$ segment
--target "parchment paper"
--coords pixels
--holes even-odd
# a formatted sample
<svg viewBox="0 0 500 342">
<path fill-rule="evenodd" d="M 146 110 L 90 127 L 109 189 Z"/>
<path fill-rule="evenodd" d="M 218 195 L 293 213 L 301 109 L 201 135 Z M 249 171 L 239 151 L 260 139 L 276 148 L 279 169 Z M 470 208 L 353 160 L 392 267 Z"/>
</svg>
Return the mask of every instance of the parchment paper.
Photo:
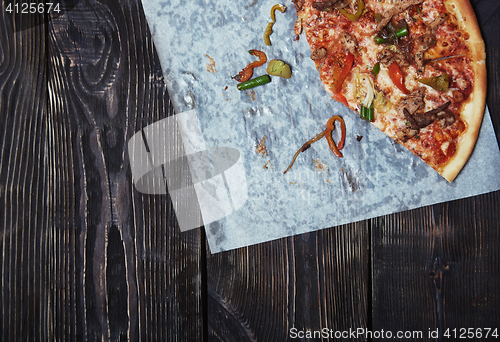
<svg viewBox="0 0 500 342">
<path fill-rule="evenodd" d="M 206 145 L 210 147 L 225 146 L 239 150 L 245 170 L 248 199 L 243 206 L 221 220 L 205 225 L 210 251 L 214 253 L 293 235 L 429 205 L 490 192 L 500 189 L 500 154 L 490 116 L 486 110 L 479 138 L 471 158 L 454 182 L 449 183 L 418 158 L 342 105 L 334 101 L 324 90 L 310 55 L 310 49 L 303 34 L 297 42 L 293 30 L 296 13 L 291 1 L 280 2 L 288 7 L 285 13 L 276 12 L 276 20 L 271 37 L 272 46 L 265 46 L 263 39 L 264 28 L 270 20 L 270 9 L 277 1 L 248 1 L 196 0 L 187 2 L 178 0 L 143 0 L 143 6 L 160 60 L 170 96 L 178 114 L 195 108 Z M 281 59 L 292 66 L 293 77 L 287 80 L 273 76 L 271 83 L 248 91 L 238 91 L 232 77 L 255 58 L 247 52 L 251 49 L 263 50 L 269 59 Z M 344 159 L 333 156 L 324 138 L 299 156 L 292 170 L 283 175 L 294 154 L 302 144 L 324 129 L 325 122 L 334 114 L 342 115 L 347 127 L 346 145 L 343 150 Z M 265 154 L 256 153 L 256 147 L 265 136 Z M 265 65 L 254 71 L 254 76 L 265 74 Z"/>
</svg>

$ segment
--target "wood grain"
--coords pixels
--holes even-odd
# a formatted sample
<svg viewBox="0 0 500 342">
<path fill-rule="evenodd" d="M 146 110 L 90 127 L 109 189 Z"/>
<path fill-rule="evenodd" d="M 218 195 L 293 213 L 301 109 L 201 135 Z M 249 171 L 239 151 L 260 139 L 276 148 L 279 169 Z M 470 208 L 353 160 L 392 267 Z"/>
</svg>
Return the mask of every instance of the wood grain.
<svg viewBox="0 0 500 342">
<path fill-rule="evenodd" d="M 319 332 L 323 329 L 346 330 L 350 327 L 367 328 L 369 311 L 368 305 L 370 269 L 369 270 L 368 229 L 367 224 L 357 223 L 283 239 L 235 250 L 207 256 L 208 309 L 208 340 L 227 341 L 285 341 L 294 336 L 309 330 Z"/>
<path fill-rule="evenodd" d="M 293 327 L 300 331 L 367 329 L 371 331 L 422 331 L 424 337 L 407 340 L 437 340 L 427 336 L 429 329 L 500 327 L 500 297 L 497 290 L 500 283 L 500 191 L 440 204 L 211 255 L 201 229 L 180 233 L 169 196 L 143 195 L 134 189 L 129 165 L 127 143 L 131 136 L 145 127 L 174 113 L 140 2 L 82 0 L 67 3 L 72 7 L 43 24 L 41 17 L 19 16 L 9 18 L 3 8 L 0 17 L 0 248 L 0 341 L 37 340 L 224 341 L 288 341 Z M 487 47 L 488 103 L 496 133 L 500 138 L 499 56 L 500 46 L 500 7 L 491 0 L 473 0 Z M 304 338 L 304 341 L 328 341 L 336 338 Z M 356 341 L 371 340 L 361 335 Z"/>
<path fill-rule="evenodd" d="M 64 238 L 53 224 L 51 213 L 45 210 L 50 190 L 47 182 L 50 176 L 45 166 L 45 151 L 48 138 L 46 134 L 48 126 L 47 109 L 46 32 L 43 26 L 36 30 L 20 31 L 21 19 L 34 26 L 41 24 L 36 17 L 9 16 L 3 9 L 0 14 L 0 125 L 2 132 L 0 139 L 0 339 L 6 341 L 33 340 L 40 335 L 49 337 L 54 335 L 56 325 L 46 316 L 54 314 L 52 303 L 56 294 L 53 290 L 64 280 L 58 268 L 66 259 L 52 257 L 61 255 L 61 250 L 57 248 L 54 243 L 57 239 Z M 33 329 L 24 329 L 29 324 Z M 62 314 L 70 314 L 61 310 Z"/>
<path fill-rule="evenodd" d="M 74 165 L 67 173 L 76 175 L 75 180 L 79 214 L 76 226 L 77 282 L 81 287 L 76 294 L 80 317 L 78 326 L 84 339 L 95 340 L 170 340 L 175 341 L 198 340 L 202 330 L 200 266 L 200 230 L 180 235 L 169 198 L 142 195 L 134 190 L 129 167 L 127 143 L 132 135 L 146 126 L 171 114 L 172 110 L 147 28 L 146 22 L 138 3 L 134 2 L 83 1 L 64 15 L 53 19 L 50 29 L 51 65 L 54 77 L 50 77 L 49 88 L 53 86 L 54 102 L 64 103 L 62 107 L 50 109 L 55 121 L 68 120 L 62 129 L 71 127 L 68 139 L 56 142 L 61 145 L 71 140 Z"/>
<path fill-rule="evenodd" d="M 201 230 L 180 234 L 169 198 L 142 195 L 134 190 L 129 167 L 127 143 L 133 133 L 173 113 L 140 2 L 80 1 L 46 23 L 25 23 L 26 30 L 16 33 L 2 11 L 0 38 L 0 121 L 2 127 L 0 177 L 0 233 L 0 341 L 35 340 L 147 340 L 172 341 L 201 340 L 203 329 L 201 311 Z M 30 20 L 30 16 L 17 16 L 14 20 Z"/>
</svg>

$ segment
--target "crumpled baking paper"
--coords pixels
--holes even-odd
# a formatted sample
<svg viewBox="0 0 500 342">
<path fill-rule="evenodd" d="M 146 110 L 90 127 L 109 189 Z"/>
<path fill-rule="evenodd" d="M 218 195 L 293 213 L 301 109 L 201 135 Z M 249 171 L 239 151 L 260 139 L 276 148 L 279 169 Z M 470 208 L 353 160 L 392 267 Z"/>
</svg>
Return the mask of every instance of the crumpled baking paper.
<svg viewBox="0 0 500 342">
<path fill-rule="evenodd" d="M 210 251 L 214 253 L 284 237 L 485 193 L 500 189 L 500 154 L 489 112 L 486 110 L 478 140 L 473 153 L 465 167 L 453 182 L 449 183 L 413 154 L 358 117 L 355 113 L 333 100 L 325 91 L 313 62 L 309 59 L 310 49 L 304 36 L 297 41 L 293 30 L 297 12 L 290 1 L 280 2 L 288 7 L 285 13 L 276 12 L 276 20 L 271 37 L 272 46 L 264 45 L 263 32 L 270 19 L 270 11 L 275 1 L 170 0 L 143 0 L 143 6 L 170 95 L 177 113 L 195 110 L 199 119 L 202 134 L 207 147 L 223 146 L 239 150 L 245 172 L 247 196 L 245 204 L 222 219 L 205 225 Z M 246 91 L 238 91 L 232 77 L 255 58 L 247 52 L 251 49 L 263 50 L 269 59 L 280 59 L 291 65 L 293 76 L 289 80 L 273 77 L 271 83 Z M 323 130 L 327 120 L 331 115 L 342 115 L 348 128 L 343 158 L 334 157 L 324 138 L 299 155 L 293 169 L 283 175 L 293 156 L 302 144 Z M 265 73 L 265 65 L 254 70 L 254 77 Z"/>
</svg>

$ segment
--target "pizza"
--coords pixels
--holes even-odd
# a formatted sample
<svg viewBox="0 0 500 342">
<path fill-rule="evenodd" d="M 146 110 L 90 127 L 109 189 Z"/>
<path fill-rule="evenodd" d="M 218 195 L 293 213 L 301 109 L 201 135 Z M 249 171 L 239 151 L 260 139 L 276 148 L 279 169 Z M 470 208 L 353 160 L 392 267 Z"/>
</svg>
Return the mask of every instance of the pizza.
<svg viewBox="0 0 500 342">
<path fill-rule="evenodd" d="M 476 141 L 482 120 L 485 105 L 486 83 L 485 47 L 473 10 L 468 0 L 293 0 L 298 16 L 295 26 L 295 35 L 304 34 L 311 49 L 311 58 L 314 62 L 326 91 L 337 101 L 341 102 L 387 135 L 419 157 L 448 181 L 452 182 L 468 160 Z"/>
</svg>

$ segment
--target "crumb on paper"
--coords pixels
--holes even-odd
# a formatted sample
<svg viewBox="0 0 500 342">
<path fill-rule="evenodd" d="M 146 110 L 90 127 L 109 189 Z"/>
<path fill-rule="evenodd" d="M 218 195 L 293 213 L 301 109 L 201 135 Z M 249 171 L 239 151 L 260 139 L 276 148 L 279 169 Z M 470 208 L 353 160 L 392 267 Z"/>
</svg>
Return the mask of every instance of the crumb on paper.
<svg viewBox="0 0 500 342">
<path fill-rule="evenodd" d="M 329 167 L 329 166 L 323 163 L 318 159 L 313 159 L 312 162 L 314 166 L 314 170 L 320 172 L 320 173 L 323 172 L 328 173 Z"/>
<path fill-rule="evenodd" d="M 267 136 L 264 136 L 261 140 L 256 149 L 255 152 L 260 155 L 261 153 L 263 157 L 267 155 L 266 145 L 265 147 L 265 142 L 267 138 Z"/>
<path fill-rule="evenodd" d="M 362 140 L 363 136 L 357 135 L 357 140 L 358 142 Z"/>
<path fill-rule="evenodd" d="M 326 179 L 326 182 L 330 185 L 332 185 L 331 181 L 328 179 Z"/>
<path fill-rule="evenodd" d="M 209 60 L 209 64 L 207 64 L 206 70 L 215 74 L 218 71 L 215 68 L 215 63 L 214 59 L 209 56 L 210 55 L 206 54 L 206 58 L 207 56 Z"/>
<path fill-rule="evenodd" d="M 245 93 L 246 96 L 251 98 L 251 100 L 255 101 L 256 97 L 256 95 L 253 89 L 250 89 L 250 91 Z"/>
<path fill-rule="evenodd" d="M 267 169 L 265 170 L 269 169 L 274 170 L 274 166 L 272 165 L 271 160 L 269 160 L 263 165 L 263 169 Z"/>
</svg>

